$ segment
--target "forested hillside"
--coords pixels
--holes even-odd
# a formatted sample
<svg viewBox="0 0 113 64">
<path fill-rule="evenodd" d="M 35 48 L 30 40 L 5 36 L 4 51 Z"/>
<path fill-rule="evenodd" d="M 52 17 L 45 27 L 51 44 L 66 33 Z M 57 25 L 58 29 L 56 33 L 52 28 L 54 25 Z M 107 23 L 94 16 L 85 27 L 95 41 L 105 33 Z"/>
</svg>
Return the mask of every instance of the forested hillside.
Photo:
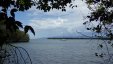
<svg viewBox="0 0 113 64">
<path fill-rule="evenodd" d="M 8 42 L 28 42 L 29 41 L 29 35 L 28 34 L 25 34 L 25 32 L 21 30 L 18 30 L 17 28 L 16 32 L 13 32 L 13 33 L 11 31 L 8 31 L 8 30 L 6 31 L 6 25 L 4 24 L 4 21 L 2 21 L 0 22 L 0 33 L 2 34 L 0 36 L 2 36 L 2 37 L 8 37 L 8 39 L 7 39 Z M 5 35 L 8 34 L 7 36 Z M 7 32 L 7 33 L 6 33 Z M 1 39 L 2 40 L 2 39 Z"/>
</svg>

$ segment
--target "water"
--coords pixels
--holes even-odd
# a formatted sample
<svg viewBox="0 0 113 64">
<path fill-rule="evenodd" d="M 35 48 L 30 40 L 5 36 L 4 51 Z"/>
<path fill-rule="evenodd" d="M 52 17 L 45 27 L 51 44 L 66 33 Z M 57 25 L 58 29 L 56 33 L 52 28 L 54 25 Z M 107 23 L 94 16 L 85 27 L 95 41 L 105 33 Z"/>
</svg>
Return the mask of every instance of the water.
<svg viewBox="0 0 113 64">
<path fill-rule="evenodd" d="M 33 64 L 99 64 L 104 61 L 100 58 L 96 57 L 94 53 L 98 51 L 97 48 L 97 42 L 102 42 L 99 40 L 91 40 L 85 39 L 87 40 L 83 39 L 84 40 L 80 39 L 70 39 L 66 40 L 54 39 L 55 40 L 51 39 L 39 39 L 35 40 L 30 40 L 30 42 L 28 43 L 21 43 L 15 44 L 13 45 L 20 46 L 26 49 L 30 55 L 30 56 L 32 60 Z"/>
</svg>

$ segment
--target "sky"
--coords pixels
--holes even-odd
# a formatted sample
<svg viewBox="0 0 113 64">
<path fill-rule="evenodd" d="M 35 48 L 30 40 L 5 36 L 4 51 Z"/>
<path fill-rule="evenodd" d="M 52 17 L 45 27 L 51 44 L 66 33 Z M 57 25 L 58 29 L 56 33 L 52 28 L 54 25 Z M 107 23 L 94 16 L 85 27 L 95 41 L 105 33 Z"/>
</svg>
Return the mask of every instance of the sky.
<svg viewBox="0 0 113 64">
<path fill-rule="evenodd" d="M 66 7 L 66 12 L 62 12 L 61 10 L 55 10 L 57 9 L 52 10 L 49 12 L 45 12 L 41 10 L 36 9 L 36 7 L 33 7 L 27 11 L 23 12 L 17 12 L 16 15 L 16 19 L 22 22 L 24 26 L 25 25 L 29 25 L 33 27 L 35 31 L 36 35 L 35 36 L 30 32 L 28 32 L 30 36 L 31 39 L 43 38 L 54 37 L 73 37 L 82 36 L 76 32 L 81 32 L 88 35 L 89 31 L 88 32 L 83 24 L 83 22 L 87 21 L 85 19 L 85 18 L 89 13 L 90 12 L 89 9 L 88 10 L 86 3 L 81 0 L 77 0 L 74 2 L 73 3 L 78 6 L 74 8 L 73 9 L 69 7 Z"/>
</svg>

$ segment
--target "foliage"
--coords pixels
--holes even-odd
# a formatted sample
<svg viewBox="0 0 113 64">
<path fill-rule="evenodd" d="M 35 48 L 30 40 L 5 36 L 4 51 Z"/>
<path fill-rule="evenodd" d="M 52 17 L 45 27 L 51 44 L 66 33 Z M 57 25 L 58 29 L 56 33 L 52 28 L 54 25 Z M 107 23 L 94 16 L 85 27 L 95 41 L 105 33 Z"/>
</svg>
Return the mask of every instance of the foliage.
<svg viewBox="0 0 113 64">
<path fill-rule="evenodd" d="M 86 29 L 91 30 L 97 33 L 105 33 L 103 34 L 111 40 L 113 39 L 113 35 L 112 32 L 113 34 L 112 28 L 113 30 L 112 25 L 113 27 L 112 21 L 113 23 L 113 8 L 112 10 L 113 4 L 113 0 L 86 0 L 87 5 L 88 3 L 88 8 L 91 10 L 91 14 L 86 17 L 89 18 L 89 21 L 87 21 L 83 24 L 87 24 L 95 21 L 96 23 L 97 21 L 97 25 L 91 28 L 92 27 L 90 27 Z"/>
<path fill-rule="evenodd" d="M 24 48 L 15 46 L 10 44 L 5 44 L 4 46 L 0 47 L 0 64 L 32 64 L 32 62 L 28 53 Z"/>
<path fill-rule="evenodd" d="M 0 34 L 2 35 L 0 36 L 3 36 L 0 38 L 6 39 L 0 42 L 5 43 L 7 41 L 8 37 L 10 34 L 8 34 L 8 32 L 12 32 L 13 33 L 17 31 L 18 30 L 20 29 L 18 28 L 23 28 L 23 26 L 21 22 L 20 21 L 16 21 L 15 16 L 15 12 L 20 11 L 28 10 L 32 5 L 31 1 L 29 0 L 16 0 L 18 1 L 12 0 L 0 0 L 1 2 L 0 3 L 0 7 L 3 7 L 1 9 L 0 18 L 0 22 L 2 22 L 2 23 L 1 27 L 2 25 L 6 28 L 4 28 L 0 30 L 5 32 Z M 8 17 L 7 12 L 9 9 L 10 7 L 10 10 L 11 8 L 10 13 L 11 16 Z M 27 29 L 30 30 L 32 29 L 33 34 L 34 34 L 34 31 L 32 27 L 30 27 L 31 29 Z M 7 34 L 5 36 L 1 34 Z"/>
<path fill-rule="evenodd" d="M 28 42 L 29 40 L 29 35 L 27 34 L 24 33 L 26 32 L 19 30 L 15 30 L 17 31 L 13 33 L 9 32 L 8 31 L 9 36 L 8 34 L 9 39 L 8 37 L 7 42 Z"/>
<path fill-rule="evenodd" d="M 32 27 L 27 25 L 27 26 L 24 27 L 25 34 L 26 32 L 27 34 L 28 30 L 32 30 L 31 31 L 35 36 L 35 33 Z"/>
<path fill-rule="evenodd" d="M 17 8 L 19 11 L 23 11 L 27 10 L 33 6 L 36 6 L 38 8 L 36 9 L 43 10 L 46 12 L 51 10 L 52 9 L 62 9 L 62 11 L 66 11 L 65 7 L 66 7 L 69 2 L 69 4 L 74 0 L 0 0 L 0 7 L 7 8 L 8 9 L 12 4 L 12 6 Z M 71 3 L 71 5 L 72 5 L 72 4 Z"/>
<path fill-rule="evenodd" d="M 106 58 L 106 56 L 108 56 L 107 60 L 108 58 L 107 62 L 104 63 L 107 64 L 113 63 L 112 60 L 113 62 L 113 54 L 112 56 L 113 52 L 111 52 L 109 48 L 113 48 L 112 44 L 113 46 L 113 43 L 111 42 L 113 39 L 113 27 L 112 29 L 113 25 L 113 0 L 86 0 L 86 5 L 87 3 L 88 7 L 91 11 L 90 15 L 87 16 L 88 19 L 90 19 L 82 24 L 87 25 L 87 30 L 89 30 L 96 33 L 97 35 L 96 36 L 100 38 L 105 38 L 109 40 L 107 41 L 102 40 L 105 41 L 103 43 L 99 43 L 98 47 L 99 46 L 101 49 L 105 49 L 108 51 L 106 52 L 102 52 L 99 54 L 100 53 L 95 53 L 95 55 L 102 58 Z"/>
<path fill-rule="evenodd" d="M 62 11 L 66 11 L 65 6 L 67 6 L 67 4 L 72 2 L 72 0 L 40 0 L 34 4 L 38 5 L 37 6 L 37 9 L 42 10 L 44 10 L 44 12 L 50 11 L 51 9 L 55 9 L 53 8 L 60 10 L 58 9 L 62 9 Z"/>
</svg>

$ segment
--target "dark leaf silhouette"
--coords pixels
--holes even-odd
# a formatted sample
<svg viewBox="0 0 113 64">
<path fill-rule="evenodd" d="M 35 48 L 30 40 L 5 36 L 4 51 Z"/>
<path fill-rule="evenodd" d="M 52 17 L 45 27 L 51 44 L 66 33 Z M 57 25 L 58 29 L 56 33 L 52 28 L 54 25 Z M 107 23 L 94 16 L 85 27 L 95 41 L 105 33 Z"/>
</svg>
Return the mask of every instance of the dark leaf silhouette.
<svg viewBox="0 0 113 64">
<path fill-rule="evenodd" d="M 98 45 L 102 48 L 103 48 L 103 45 L 101 44 Z"/>
<path fill-rule="evenodd" d="M 14 18 L 15 16 L 14 12 L 17 12 L 17 8 L 16 10 L 15 8 L 11 10 L 10 13 Z"/>
<path fill-rule="evenodd" d="M 24 29 L 25 33 L 27 33 L 29 29 L 29 26 L 25 26 Z"/>
<path fill-rule="evenodd" d="M 8 20 L 10 22 L 14 22 L 15 21 L 14 17 L 9 17 Z"/>
<path fill-rule="evenodd" d="M 6 13 L 6 9 L 2 9 L 2 11 Z"/>
<path fill-rule="evenodd" d="M 34 29 L 30 26 L 31 33 L 32 32 L 35 36 L 35 32 Z"/>
<path fill-rule="evenodd" d="M 23 26 L 21 22 L 19 21 L 15 21 L 16 25 L 17 25 L 22 28 L 23 28 Z"/>
<path fill-rule="evenodd" d="M 29 29 L 30 31 L 31 29 L 31 31 L 35 36 L 35 32 L 34 29 L 30 26 L 26 25 L 24 28 L 25 33 L 27 33 Z"/>
<path fill-rule="evenodd" d="M 103 58 L 103 54 L 102 52 L 99 56 L 102 58 Z"/>
<path fill-rule="evenodd" d="M 15 16 L 14 12 L 11 12 L 11 14 L 15 19 Z"/>
<path fill-rule="evenodd" d="M 87 30 L 91 30 L 91 28 L 87 28 Z"/>
<path fill-rule="evenodd" d="M 14 8 L 10 11 L 12 12 L 16 12 L 19 11 L 15 8 Z"/>
<path fill-rule="evenodd" d="M 113 44 L 110 45 L 113 47 Z"/>
<path fill-rule="evenodd" d="M 15 5 L 15 1 L 11 1 L 11 5 Z"/>
<path fill-rule="evenodd" d="M 98 56 L 98 53 L 95 53 L 95 56 Z"/>
</svg>

